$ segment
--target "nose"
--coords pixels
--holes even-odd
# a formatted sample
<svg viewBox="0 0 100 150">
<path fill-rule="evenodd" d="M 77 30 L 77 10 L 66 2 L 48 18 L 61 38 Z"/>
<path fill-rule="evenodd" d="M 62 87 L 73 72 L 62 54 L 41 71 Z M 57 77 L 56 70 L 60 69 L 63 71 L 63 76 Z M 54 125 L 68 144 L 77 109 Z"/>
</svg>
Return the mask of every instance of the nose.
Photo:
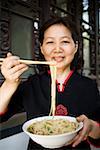
<svg viewBox="0 0 100 150">
<path fill-rule="evenodd" d="M 55 53 L 60 53 L 61 52 L 61 48 L 60 45 L 56 45 L 55 49 Z"/>
<path fill-rule="evenodd" d="M 60 51 L 60 47 L 58 45 L 56 48 L 57 53 L 58 52 Z"/>
</svg>

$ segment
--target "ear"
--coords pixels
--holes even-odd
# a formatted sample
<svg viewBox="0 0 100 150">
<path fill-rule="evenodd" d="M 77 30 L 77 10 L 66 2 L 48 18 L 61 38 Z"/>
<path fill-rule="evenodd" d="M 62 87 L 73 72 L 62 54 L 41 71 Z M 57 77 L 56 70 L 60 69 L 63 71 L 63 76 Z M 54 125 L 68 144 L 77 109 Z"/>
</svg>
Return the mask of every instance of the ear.
<svg viewBox="0 0 100 150">
<path fill-rule="evenodd" d="M 44 55 L 43 49 L 41 45 L 40 47 L 41 51 L 41 53 Z"/>
<path fill-rule="evenodd" d="M 78 41 L 76 41 L 75 46 L 75 54 L 77 52 L 78 48 Z"/>
</svg>

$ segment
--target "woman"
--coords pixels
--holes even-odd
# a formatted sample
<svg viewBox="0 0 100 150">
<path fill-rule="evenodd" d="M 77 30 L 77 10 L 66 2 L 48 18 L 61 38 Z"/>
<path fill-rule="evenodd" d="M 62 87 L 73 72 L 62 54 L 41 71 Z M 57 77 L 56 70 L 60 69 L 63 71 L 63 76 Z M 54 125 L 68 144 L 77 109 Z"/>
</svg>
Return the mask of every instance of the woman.
<svg viewBox="0 0 100 150">
<path fill-rule="evenodd" d="M 78 149 L 90 149 L 90 146 L 87 140 L 90 141 L 95 142 L 100 140 L 100 128 L 99 124 L 100 120 L 100 96 L 97 87 L 96 83 L 90 79 L 82 76 L 75 71 L 76 67 L 74 64 L 77 62 L 75 61 L 78 51 L 78 36 L 74 25 L 66 18 L 65 20 L 61 18 L 53 18 L 46 22 L 40 31 L 40 48 L 43 55 L 46 61 L 55 61 L 57 65 L 57 82 L 56 110 L 55 115 L 68 115 L 75 116 L 79 122 L 82 121 L 84 125 L 83 129 L 79 133 L 74 139 L 70 145 L 62 148 L 63 149 Z M 21 84 L 20 75 L 29 68 L 24 64 L 18 62 L 19 58 L 16 56 L 14 56 L 10 53 L 8 53 L 1 67 L 1 71 L 5 78 L 5 80 L 0 89 L 0 98 L 1 102 L 0 106 L 1 106 L 0 110 L 3 116 L 3 112 L 9 116 L 10 116 L 19 111 L 23 107 L 27 113 L 27 119 L 29 119 L 40 116 L 48 115 L 50 110 L 50 88 L 51 82 L 50 71 L 46 71 L 40 74 L 36 74 L 29 78 L 29 79 Z M 45 149 L 30 140 L 29 149 Z"/>
</svg>

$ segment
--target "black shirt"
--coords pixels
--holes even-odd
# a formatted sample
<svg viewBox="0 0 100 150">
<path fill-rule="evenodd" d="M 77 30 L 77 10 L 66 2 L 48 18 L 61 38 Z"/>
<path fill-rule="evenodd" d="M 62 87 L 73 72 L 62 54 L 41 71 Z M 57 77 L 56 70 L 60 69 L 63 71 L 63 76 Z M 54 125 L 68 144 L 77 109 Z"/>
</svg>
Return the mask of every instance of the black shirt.
<svg viewBox="0 0 100 150">
<path fill-rule="evenodd" d="M 59 86 L 57 82 L 56 108 L 57 106 L 56 113 L 56 114 L 61 115 L 67 115 L 76 117 L 80 115 L 84 114 L 91 119 L 95 120 L 100 122 L 100 98 L 99 91 L 98 91 L 96 83 L 92 80 L 79 74 L 75 72 L 74 72 L 63 86 L 63 91 L 59 91 Z M 19 111 L 23 107 L 27 114 L 27 119 L 35 118 L 35 117 L 48 115 L 50 111 L 51 101 L 51 78 L 49 74 L 48 73 L 45 73 L 36 75 L 38 74 L 32 76 L 26 81 L 21 84 L 20 85 L 17 90 L 12 97 L 11 102 L 10 102 L 8 107 L 9 107 L 7 114 L 10 116 Z M 89 148 L 89 144 L 85 141 L 78 145 L 79 149 L 82 147 L 83 149 Z M 30 142 L 34 150 L 35 148 L 39 149 L 39 147 L 36 148 L 37 143 L 36 145 L 32 142 Z M 42 150 L 42 148 L 40 145 L 40 149 Z"/>
</svg>

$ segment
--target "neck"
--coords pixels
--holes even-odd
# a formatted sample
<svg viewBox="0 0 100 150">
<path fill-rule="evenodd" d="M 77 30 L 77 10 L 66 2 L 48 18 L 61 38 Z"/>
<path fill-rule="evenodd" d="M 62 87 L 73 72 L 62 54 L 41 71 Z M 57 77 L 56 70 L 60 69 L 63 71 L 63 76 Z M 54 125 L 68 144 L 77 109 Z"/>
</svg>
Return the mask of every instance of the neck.
<svg viewBox="0 0 100 150">
<path fill-rule="evenodd" d="M 58 83 L 62 84 L 62 82 L 63 84 L 70 71 L 70 68 L 66 68 L 68 69 L 61 70 L 57 70 L 57 79 Z"/>
</svg>

